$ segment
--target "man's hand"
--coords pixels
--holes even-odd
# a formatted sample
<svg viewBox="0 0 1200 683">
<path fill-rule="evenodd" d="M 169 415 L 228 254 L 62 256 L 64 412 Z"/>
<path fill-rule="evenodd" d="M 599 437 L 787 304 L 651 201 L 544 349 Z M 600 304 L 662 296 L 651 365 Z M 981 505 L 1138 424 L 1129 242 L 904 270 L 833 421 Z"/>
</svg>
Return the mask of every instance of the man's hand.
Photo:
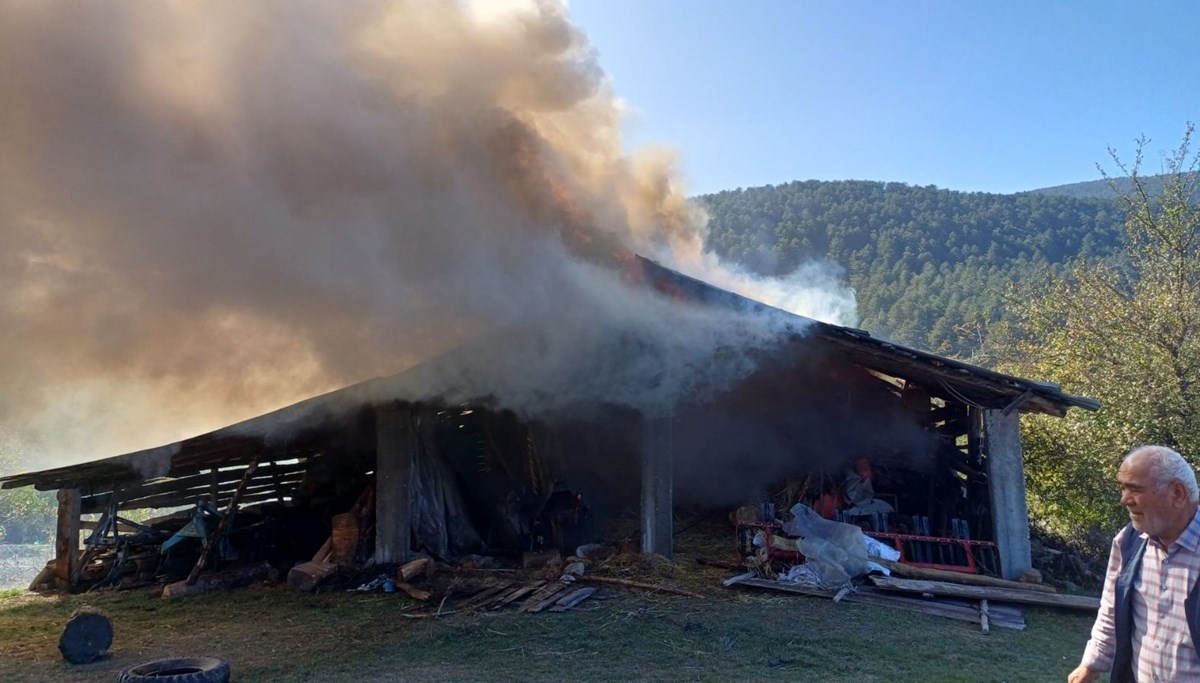
<svg viewBox="0 0 1200 683">
<path fill-rule="evenodd" d="M 1092 683 L 1097 680 L 1101 672 L 1090 669 L 1083 665 L 1081 665 L 1068 675 L 1067 683 Z"/>
</svg>

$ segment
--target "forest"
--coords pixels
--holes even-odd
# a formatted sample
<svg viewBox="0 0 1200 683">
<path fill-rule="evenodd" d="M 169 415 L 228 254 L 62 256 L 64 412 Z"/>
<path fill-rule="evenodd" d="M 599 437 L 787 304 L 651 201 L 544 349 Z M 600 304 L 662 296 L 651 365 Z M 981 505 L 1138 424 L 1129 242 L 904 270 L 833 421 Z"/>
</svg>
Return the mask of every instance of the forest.
<svg viewBox="0 0 1200 683">
<path fill-rule="evenodd" d="M 1091 196 L 1077 196 L 1068 185 L 1063 196 L 1038 191 L 1015 194 L 964 193 L 935 187 L 865 181 L 809 181 L 726 191 L 698 198 L 709 214 L 708 249 L 761 275 L 783 275 L 812 260 L 831 262 L 844 269 L 846 283 L 856 291 L 860 327 L 882 337 L 937 353 L 969 358 L 979 351 L 989 327 L 1007 316 L 1005 299 L 1015 283 L 1059 270 L 1072 258 L 1107 258 L 1120 250 L 1124 215 L 1115 194 L 1105 185 L 1093 187 Z"/>
</svg>

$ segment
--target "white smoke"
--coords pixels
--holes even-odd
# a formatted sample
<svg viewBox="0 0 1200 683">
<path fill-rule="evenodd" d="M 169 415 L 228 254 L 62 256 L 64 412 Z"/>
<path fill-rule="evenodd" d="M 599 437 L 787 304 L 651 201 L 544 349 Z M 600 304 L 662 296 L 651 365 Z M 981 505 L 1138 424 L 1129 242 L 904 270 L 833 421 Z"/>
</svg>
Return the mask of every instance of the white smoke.
<svg viewBox="0 0 1200 683">
<path fill-rule="evenodd" d="M 670 155 L 657 151 L 624 155 L 620 138 L 621 108 L 585 39 L 558 4 L 543 2 L 504 13 L 435 0 L 328 2 L 313 0 L 177 3 L 0 0 L 0 356 L 0 423 L 40 444 L 32 469 L 176 441 L 361 379 L 392 374 L 456 346 L 508 329 L 534 336 L 539 353 L 498 340 L 477 376 L 454 379 L 464 391 L 487 391 L 508 402 L 606 400 L 657 408 L 694 388 L 696 373 L 717 350 L 766 348 L 780 333 L 779 323 L 667 302 L 622 278 L 618 264 L 635 251 L 795 311 L 823 316 L 839 309 L 797 308 L 784 282 L 775 296 L 703 255 L 703 220 L 687 200 Z M 620 364 L 601 357 L 598 349 L 641 352 Z M 580 364 L 580 349 L 596 349 L 598 368 Z M 732 377 L 752 360 L 727 362 Z M 604 377 L 581 389 L 576 379 Z"/>
</svg>

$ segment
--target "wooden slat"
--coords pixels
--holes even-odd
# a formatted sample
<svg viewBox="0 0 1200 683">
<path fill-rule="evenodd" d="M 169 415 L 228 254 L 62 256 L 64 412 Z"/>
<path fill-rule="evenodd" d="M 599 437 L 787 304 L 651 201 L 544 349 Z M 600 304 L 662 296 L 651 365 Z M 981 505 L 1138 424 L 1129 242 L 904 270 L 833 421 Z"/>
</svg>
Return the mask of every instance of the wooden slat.
<svg viewBox="0 0 1200 683">
<path fill-rule="evenodd" d="M 545 584 L 542 588 L 535 591 L 520 604 L 518 608 L 518 612 L 526 612 L 553 595 L 569 588 L 569 586 L 557 581 Z"/>
<path fill-rule="evenodd" d="M 593 587 L 584 587 L 576 590 L 561 598 L 556 601 L 549 611 L 554 612 L 564 612 L 574 607 L 595 593 L 597 589 Z"/>
<path fill-rule="evenodd" d="M 881 589 L 954 597 L 1045 606 L 1094 611 L 1099 608 L 1100 599 L 1091 597 L 1054 594 L 1004 588 L 962 585 L 945 582 L 872 576 L 871 581 L 877 587 Z"/>
<path fill-rule="evenodd" d="M 543 587 L 547 581 L 537 581 L 535 582 L 521 586 L 501 597 L 496 599 L 490 609 L 499 609 Z"/>
</svg>

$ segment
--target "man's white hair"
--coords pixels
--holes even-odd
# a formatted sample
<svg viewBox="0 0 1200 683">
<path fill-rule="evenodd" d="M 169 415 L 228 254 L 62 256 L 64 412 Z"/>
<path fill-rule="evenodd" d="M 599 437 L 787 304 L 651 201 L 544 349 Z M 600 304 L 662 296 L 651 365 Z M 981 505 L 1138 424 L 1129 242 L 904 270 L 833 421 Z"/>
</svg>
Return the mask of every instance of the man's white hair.
<svg viewBox="0 0 1200 683">
<path fill-rule="evenodd" d="M 1178 481 L 1184 485 L 1192 502 L 1200 501 L 1200 493 L 1195 472 L 1191 465 L 1175 450 L 1162 446 L 1149 445 L 1136 448 L 1124 458 L 1123 463 L 1135 458 L 1144 458 L 1149 462 L 1151 476 L 1157 488 L 1161 490 L 1173 482 Z"/>
</svg>

